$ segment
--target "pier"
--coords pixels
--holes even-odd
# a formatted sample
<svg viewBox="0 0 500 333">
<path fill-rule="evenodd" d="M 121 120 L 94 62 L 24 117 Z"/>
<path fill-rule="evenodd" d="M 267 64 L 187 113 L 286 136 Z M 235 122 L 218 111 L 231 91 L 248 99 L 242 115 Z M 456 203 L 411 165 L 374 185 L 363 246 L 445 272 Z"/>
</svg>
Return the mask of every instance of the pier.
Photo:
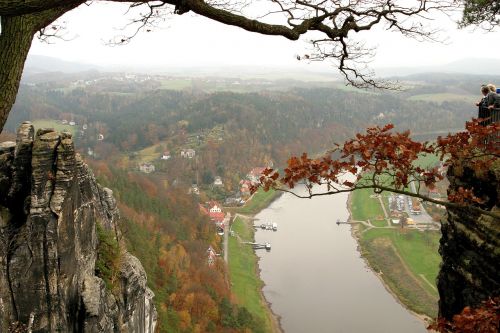
<svg viewBox="0 0 500 333">
<path fill-rule="evenodd" d="M 264 223 L 266 224 L 261 224 L 260 227 L 262 230 L 268 230 L 277 231 L 278 227 L 276 223 Z"/>
<path fill-rule="evenodd" d="M 264 249 L 268 251 L 272 250 L 271 249 L 271 244 L 267 242 L 263 244 L 254 242 L 242 242 L 243 244 L 247 244 L 252 245 L 253 249 Z"/>
</svg>

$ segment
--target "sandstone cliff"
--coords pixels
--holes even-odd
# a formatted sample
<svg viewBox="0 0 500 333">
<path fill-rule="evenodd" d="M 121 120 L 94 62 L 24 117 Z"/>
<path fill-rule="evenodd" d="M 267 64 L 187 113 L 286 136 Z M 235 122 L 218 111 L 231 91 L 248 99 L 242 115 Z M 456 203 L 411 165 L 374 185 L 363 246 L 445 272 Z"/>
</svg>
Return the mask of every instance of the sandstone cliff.
<svg viewBox="0 0 500 333">
<path fill-rule="evenodd" d="M 6 142 L 0 144 L 0 332 L 7 332 L 14 322 L 35 332 L 153 332 L 156 324 L 156 312 L 152 300 L 154 295 L 146 286 L 146 275 L 140 261 L 122 249 L 119 258 L 119 270 L 113 288 L 107 287 L 105 281 L 96 275 L 96 263 L 100 242 L 96 230 L 97 224 L 118 240 L 120 236 L 117 225 L 118 213 L 112 191 L 97 184 L 93 174 L 75 151 L 71 135 L 65 132 L 57 133 L 51 129 L 39 129 L 35 135 L 33 125 L 27 122 L 19 127 L 16 143 Z"/>
<path fill-rule="evenodd" d="M 476 306 L 489 297 L 500 296 L 500 220 L 484 215 L 480 216 L 465 209 L 448 209 L 448 219 L 442 225 L 442 238 L 440 242 L 440 251 L 443 261 L 438 278 L 438 288 L 440 296 L 439 307 L 440 316 L 451 319 L 454 314 L 460 313 L 465 306 Z M 484 203 L 482 209 L 500 211 L 500 168 L 499 163 L 489 170 L 473 170 L 464 163 L 448 170 L 448 178 L 450 182 L 450 189 L 455 190 L 461 186 L 465 188 L 474 188 L 476 195 L 480 196 Z"/>
</svg>

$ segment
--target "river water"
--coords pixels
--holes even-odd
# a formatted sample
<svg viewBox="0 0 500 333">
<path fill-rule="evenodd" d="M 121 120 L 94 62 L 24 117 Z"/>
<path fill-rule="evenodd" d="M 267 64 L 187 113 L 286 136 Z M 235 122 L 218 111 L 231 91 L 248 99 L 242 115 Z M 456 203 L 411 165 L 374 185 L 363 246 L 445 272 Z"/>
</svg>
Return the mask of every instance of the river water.
<svg viewBox="0 0 500 333">
<path fill-rule="evenodd" d="M 274 222 L 278 224 L 278 232 L 258 229 L 254 237 L 258 243 L 269 242 L 272 246 L 272 251 L 257 250 L 261 272 L 261 278 L 265 284 L 263 292 L 274 313 L 280 316 L 282 329 L 287 333 L 427 333 L 423 323 L 404 308 L 389 294 L 380 281 L 366 266 L 357 249 L 357 244 L 351 235 L 349 225 L 336 225 L 337 218 L 346 221 L 349 214 L 346 206 L 347 194 L 341 194 L 310 199 L 299 199 L 289 194 L 285 194 L 256 216 L 255 224 Z"/>
</svg>

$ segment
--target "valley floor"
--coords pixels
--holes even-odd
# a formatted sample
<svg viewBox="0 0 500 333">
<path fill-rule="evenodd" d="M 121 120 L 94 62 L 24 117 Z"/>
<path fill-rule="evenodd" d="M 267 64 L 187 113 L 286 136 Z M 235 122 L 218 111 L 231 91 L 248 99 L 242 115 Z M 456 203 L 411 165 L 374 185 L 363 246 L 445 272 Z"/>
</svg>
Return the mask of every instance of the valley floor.
<svg viewBox="0 0 500 333">
<path fill-rule="evenodd" d="M 248 309 L 251 313 L 262 321 L 265 332 L 277 333 L 282 331 L 280 327 L 278 318 L 274 315 L 263 295 L 262 288 L 264 284 L 260 278 L 258 263 L 258 258 L 253 249 L 249 244 L 244 244 L 244 242 L 253 242 L 254 238 L 253 215 L 241 215 L 244 214 L 255 214 L 267 206 L 280 195 L 274 191 L 265 192 L 260 189 L 243 207 L 232 209 L 235 217 L 231 225 L 231 232 L 229 239 L 228 267 L 231 286 L 231 291 L 238 303 Z"/>
<path fill-rule="evenodd" d="M 436 280 L 441 260 L 438 252 L 440 231 L 430 230 L 423 228 L 403 228 L 391 224 L 390 220 L 386 219 L 384 201 L 375 196 L 369 191 L 356 191 L 351 194 L 348 203 L 354 235 L 358 242 L 362 256 L 366 259 L 367 263 L 380 277 L 388 290 L 406 307 L 417 314 L 432 318 L 437 316 L 437 303 L 439 299 L 436 284 Z"/>
</svg>

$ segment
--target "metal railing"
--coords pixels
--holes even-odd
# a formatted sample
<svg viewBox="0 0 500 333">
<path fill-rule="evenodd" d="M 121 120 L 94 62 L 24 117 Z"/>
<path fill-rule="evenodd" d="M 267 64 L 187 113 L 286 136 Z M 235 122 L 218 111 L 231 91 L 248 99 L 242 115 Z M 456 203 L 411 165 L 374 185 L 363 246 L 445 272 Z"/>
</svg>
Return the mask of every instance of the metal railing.
<svg viewBox="0 0 500 333">
<path fill-rule="evenodd" d="M 500 108 L 490 109 L 487 108 L 483 106 L 479 106 L 478 113 L 478 118 L 487 119 L 481 122 L 481 124 L 485 126 L 490 124 L 495 123 L 500 121 Z"/>
<path fill-rule="evenodd" d="M 486 126 L 491 124 L 500 122 L 500 108 L 490 109 L 487 108 L 483 106 L 479 106 L 478 113 L 478 118 L 485 119 L 484 121 L 481 121 L 481 125 Z M 492 142 L 496 144 L 500 143 L 500 133 L 497 132 L 492 134 L 487 138 L 485 143 Z"/>
</svg>

